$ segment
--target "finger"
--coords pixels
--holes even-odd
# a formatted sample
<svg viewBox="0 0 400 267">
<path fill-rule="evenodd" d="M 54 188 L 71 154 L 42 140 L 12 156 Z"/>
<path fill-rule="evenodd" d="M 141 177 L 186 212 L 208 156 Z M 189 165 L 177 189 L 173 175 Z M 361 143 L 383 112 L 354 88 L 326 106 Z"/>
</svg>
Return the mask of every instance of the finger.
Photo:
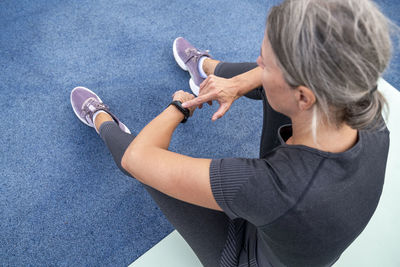
<svg viewBox="0 0 400 267">
<path fill-rule="evenodd" d="M 228 110 L 230 106 L 229 104 L 222 104 L 217 111 L 217 113 L 216 111 L 212 117 L 212 121 L 215 121 L 223 116 L 224 116 L 224 115 Z"/>
<path fill-rule="evenodd" d="M 200 85 L 200 90 L 207 85 L 208 81 L 211 79 L 211 75 L 209 75 Z"/>
<path fill-rule="evenodd" d="M 214 82 L 214 80 L 209 76 L 204 82 L 203 80 L 203 85 L 199 90 L 199 95 L 207 94 L 215 89 Z"/>
<path fill-rule="evenodd" d="M 182 90 L 177 90 L 179 91 L 175 91 L 172 96 L 173 97 L 174 97 L 178 94 L 183 94 L 181 93 L 185 91 Z"/>
<path fill-rule="evenodd" d="M 190 108 L 195 106 L 199 106 L 199 105 L 209 101 L 212 101 L 215 97 L 215 95 L 211 93 L 209 94 L 203 95 L 186 102 L 181 105 L 185 108 Z"/>
</svg>

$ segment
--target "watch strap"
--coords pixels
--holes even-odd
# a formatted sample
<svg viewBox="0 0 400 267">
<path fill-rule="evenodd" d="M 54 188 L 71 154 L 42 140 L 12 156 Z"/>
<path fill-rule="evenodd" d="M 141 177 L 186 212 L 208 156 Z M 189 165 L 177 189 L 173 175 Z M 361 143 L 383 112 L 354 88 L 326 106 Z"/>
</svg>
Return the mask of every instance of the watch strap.
<svg viewBox="0 0 400 267">
<path fill-rule="evenodd" d="M 184 118 L 181 122 L 181 123 L 185 123 L 190 116 L 190 112 L 189 109 L 182 107 L 182 102 L 178 100 L 174 100 L 176 101 L 172 101 L 169 105 L 170 107 L 170 105 L 174 105 L 179 111 L 181 111 L 184 116 Z"/>
</svg>

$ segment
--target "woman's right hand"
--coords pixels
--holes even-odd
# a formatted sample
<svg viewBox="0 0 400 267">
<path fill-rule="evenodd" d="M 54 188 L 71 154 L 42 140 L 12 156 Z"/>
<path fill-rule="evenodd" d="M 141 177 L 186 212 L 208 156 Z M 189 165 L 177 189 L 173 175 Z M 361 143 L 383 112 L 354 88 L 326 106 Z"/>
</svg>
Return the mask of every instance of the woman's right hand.
<svg viewBox="0 0 400 267">
<path fill-rule="evenodd" d="M 182 106 L 186 108 L 197 107 L 201 108 L 203 104 L 207 102 L 211 105 L 213 100 L 216 100 L 220 105 L 218 110 L 214 113 L 212 117 L 212 121 L 215 121 L 223 116 L 229 109 L 234 101 L 240 97 L 238 94 L 238 88 L 233 80 L 234 79 L 229 79 L 218 77 L 214 75 L 210 75 L 200 84 L 200 91 L 198 97 L 184 103 Z"/>
</svg>

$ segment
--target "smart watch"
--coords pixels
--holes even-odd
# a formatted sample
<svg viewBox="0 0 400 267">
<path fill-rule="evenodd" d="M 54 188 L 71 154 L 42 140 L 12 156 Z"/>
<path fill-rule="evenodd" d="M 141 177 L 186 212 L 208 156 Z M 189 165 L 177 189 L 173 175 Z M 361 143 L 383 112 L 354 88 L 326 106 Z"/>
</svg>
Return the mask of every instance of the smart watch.
<svg viewBox="0 0 400 267">
<path fill-rule="evenodd" d="M 173 101 L 167 106 L 173 105 L 180 111 L 181 111 L 184 116 L 184 118 L 181 122 L 181 123 L 185 123 L 190 116 L 190 112 L 188 108 L 183 108 L 182 106 L 182 102 L 177 100 Z"/>
</svg>

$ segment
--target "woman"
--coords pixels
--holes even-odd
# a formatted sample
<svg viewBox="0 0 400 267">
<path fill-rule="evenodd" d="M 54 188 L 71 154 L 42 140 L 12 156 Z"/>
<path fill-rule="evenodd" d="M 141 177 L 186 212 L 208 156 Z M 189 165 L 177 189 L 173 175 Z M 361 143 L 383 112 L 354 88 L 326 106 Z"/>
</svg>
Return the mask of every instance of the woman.
<svg viewBox="0 0 400 267">
<path fill-rule="evenodd" d="M 119 168 L 125 173 L 141 181 L 168 219 L 192 248 L 204 266 L 331 266 L 365 227 L 376 209 L 382 190 L 389 144 L 389 134 L 381 115 L 385 100 L 377 90 L 377 81 L 389 62 L 391 50 L 388 22 L 370 0 L 287 0 L 271 10 L 267 20 L 267 27 L 257 63 L 225 63 L 212 59 L 207 52 L 200 51 L 182 38 L 175 39 L 173 50 L 178 65 L 191 73 L 190 86 L 199 97 L 180 91 L 174 94 L 172 103 L 135 137 L 94 93 L 84 87 L 76 87 L 71 94 L 71 103 L 76 114 L 81 121 L 95 128 L 110 150 Z M 193 114 L 195 108 L 216 100 L 221 106 L 211 119 L 215 120 L 224 115 L 234 101 L 242 95 L 264 101 L 264 117 L 259 159 L 196 159 L 168 151 L 168 146 L 175 128 Z"/>
</svg>

